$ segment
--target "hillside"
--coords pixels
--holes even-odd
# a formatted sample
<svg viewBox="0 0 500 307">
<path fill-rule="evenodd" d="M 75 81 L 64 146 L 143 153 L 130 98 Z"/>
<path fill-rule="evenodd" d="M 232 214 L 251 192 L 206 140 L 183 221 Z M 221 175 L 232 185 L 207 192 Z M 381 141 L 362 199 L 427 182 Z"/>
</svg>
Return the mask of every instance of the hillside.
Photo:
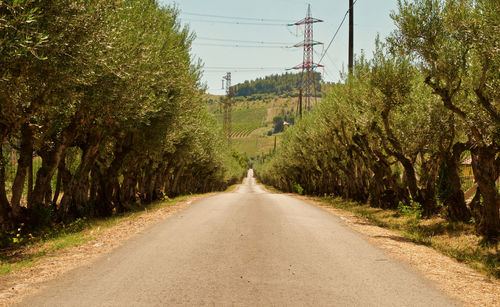
<svg viewBox="0 0 500 307">
<path fill-rule="evenodd" d="M 249 81 L 248 80 L 243 83 L 237 84 L 232 87 L 232 90 L 235 97 L 250 97 L 258 95 L 275 95 L 281 97 L 294 97 L 298 96 L 298 90 L 302 81 L 301 73 L 286 73 L 281 75 L 275 74 Z M 316 92 L 321 94 L 321 75 L 319 72 L 315 72 L 316 84 Z M 260 99 L 263 97 L 257 97 Z"/>
<path fill-rule="evenodd" d="M 270 96 L 265 99 L 259 100 L 247 99 L 243 97 L 237 97 L 232 99 L 233 104 L 232 109 L 231 144 L 236 151 L 243 155 L 255 160 L 273 151 L 275 138 L 278 145 L 282 133 L 273 133 L 274 124 L 273 119 L 279 115 L 285 122 L 294 122 L 297 99 L 289 97 L 287 98 L 281 98 L 274 96 Z M 213 113 L 222 125 L 223 120 L 223 113 L 220 102 L 221 97 L 211 96 L 207 101 L 209 110 Z"/>
</svg>

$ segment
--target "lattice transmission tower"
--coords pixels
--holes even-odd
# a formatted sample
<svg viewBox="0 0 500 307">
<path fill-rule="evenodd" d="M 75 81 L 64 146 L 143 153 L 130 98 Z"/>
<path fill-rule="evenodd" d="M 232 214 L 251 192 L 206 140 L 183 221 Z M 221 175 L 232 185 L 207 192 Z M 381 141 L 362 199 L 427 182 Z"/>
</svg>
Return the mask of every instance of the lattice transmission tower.
<svg viewBox="0 0 500 307">
<path fill-rule="evenodd" d="M 305 109 L 310 110 L 311 106 L 311 99 L 316 97 L 316 85 L 315 87 L 316 80 L 314 70 L 318 67 L 325 67 L 314 62 L 314 46 L 323 44 L 320 42 L 314 41 L 313 24 L 324 21 L 311 16 L 311 6 L 309 3 L 306 18 L 299 21 L 293 24 L 289 24 L 289 26 L 298 26 L 303 25 L 305 26 L 304 33 L 304 40 L 293 47 L 303 47 L 303 63 L 289 69 L 302 70 L 301 82 L 302 98 Z M 302 105 L 298 109 L 302 110 Z"/>
<path fill-rule="evenodd" d="M 226 97 L 223 101 L 224 114 L 223 125 L 224 132 L 226 133 L 228 141 L 229 144 L 231 140 L 231 127 L 232 117 L 231 113 L 232 113 L 231 99 L 232 95 L 231 82 L 231 72 L 227 72 L 227 73 L 223 78 L 223 89 L 224 87 L 224 80 L 225 82 Z"/>
</svg>

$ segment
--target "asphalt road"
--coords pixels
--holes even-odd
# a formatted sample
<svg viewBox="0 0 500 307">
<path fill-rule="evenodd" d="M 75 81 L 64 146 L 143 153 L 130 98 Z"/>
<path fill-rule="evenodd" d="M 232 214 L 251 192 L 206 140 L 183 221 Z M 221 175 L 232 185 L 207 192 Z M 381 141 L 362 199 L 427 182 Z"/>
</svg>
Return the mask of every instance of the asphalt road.
<svg viewBox="0 0 500 307">
<path fill-rule="evenodd" d="M 390 258 L 381 250 L 367 243 L 362 236 L 343 225 L 337 217 L 316 207 L 289 196 L 267 193 L 255 183 L 250 172 L 246 182 L 233 193 L 219 194 L 195 203 L 185 211 L 180 212 L 140 234 L 112 253 L 103 257 L 91 266 L 77 269 L 52 282 L 40 293 L 23 301 L 22 306 L 164 306 L 168 305 L 253 306 L 451 306 L 458 304 L 437 291 L 435 287 L 404 264 Z"/>
</svg>

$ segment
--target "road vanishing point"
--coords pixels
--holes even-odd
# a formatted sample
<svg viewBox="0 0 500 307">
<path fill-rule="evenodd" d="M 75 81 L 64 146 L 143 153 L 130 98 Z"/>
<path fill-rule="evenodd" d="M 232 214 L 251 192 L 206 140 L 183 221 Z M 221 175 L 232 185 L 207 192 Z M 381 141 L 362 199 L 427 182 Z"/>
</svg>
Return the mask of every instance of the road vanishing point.
<svg viewBox="0 0 500 307">
<path fill-rule="evenodd" d="M 382 250 L 368 243 L 364 236 L 348 228 L 333 214 L 290 196 L 266 192 L 256 183 L 251 169 L 244 183 L 232 193 L 221 193 L 196 202 L 190 207 L 149 228 L 109 254 L 102 257 L 91 265 L 76 269 L 49 283 L 41 292 L 24 300 L 22 306 L 219 306 L 453 306 L 460 305 L 443 294 L 432 284 L 405 264 L 392 259 Z"/>
</svg>

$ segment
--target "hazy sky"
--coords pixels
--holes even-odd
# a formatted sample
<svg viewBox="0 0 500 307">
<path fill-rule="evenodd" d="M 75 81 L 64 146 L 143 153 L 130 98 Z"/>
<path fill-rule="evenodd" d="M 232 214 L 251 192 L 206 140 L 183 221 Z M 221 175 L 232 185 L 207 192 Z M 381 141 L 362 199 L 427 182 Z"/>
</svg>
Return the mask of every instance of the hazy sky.
<svg viewBox="0 0 500 307">
<path fill-rule="evenodd" d="M 289 23 L 293 23 L 305 17 L 308 3 L 312 4 L 312 15 L 326 22 L 314 24 L 314 38 L 326 45 L 315 47 L 315 61 L 319 60 L 320 56 L 334 35 L 348 8 L 349 0 L 310 0 L 306 2 L 298 0 L 181 0 L 174 1 L 160 0 L 165 4 L 176 4 L 181 11 L 181 20 L 198 36 L 193 45 L 192 54 L 203 61 L 205 68 L 203 80 L 207 84 L 209 92 L 213 94 L 223 94 L 222 85 L 222 77 L 226 71 L 232 71 L 233 84 L 275 73 L 284 73 L 286 68 L 290 68 L 301 63 L 303 50 L 299 48 L 285 48 L 301 41 L 303 37 L 302 28 L 285 26 Z M 377 32 L 383 38 L 393 31 L 394 25 L 388 14 L 397 8 L 397 0 L 358 0 L 355 6 L 355 53 L 359 54 L 363 49 L 369 57 L 372 52 Z M 347 65 L 348 49 L 348 18 L 344 24 L 321 64 L 327 67 L 318 69 L 326 81 L 339 81 L 339 71 Z M 276 44 L 253 43 L 255 42 L 272 42 Z M 214 18 L 206 15 L 223 16 Z M 265 21 L 253 20 L 255 19 L 265 19 Z M 242 40 L 252 42 L 238 42 Z M 244 45 L 249 47 L 235 47 Z M 273 48 L 263 48 L 269 46 Z"/>
</svg>

